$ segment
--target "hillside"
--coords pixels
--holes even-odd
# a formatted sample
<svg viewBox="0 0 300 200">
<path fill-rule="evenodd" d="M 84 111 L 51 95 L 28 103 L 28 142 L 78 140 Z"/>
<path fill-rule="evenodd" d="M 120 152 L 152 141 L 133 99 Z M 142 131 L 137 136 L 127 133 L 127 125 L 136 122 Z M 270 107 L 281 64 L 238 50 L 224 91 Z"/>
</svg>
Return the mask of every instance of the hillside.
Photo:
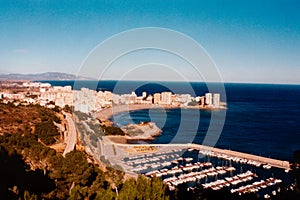
<svg viewBox="0 0 300 200">
<path fill-rule="evenodd" d="M 136 179 L 132 178 L 124 181 L 124 172 L 116 170 L 111 166 L 107 166 L 104 172 L 98 167 L 84 151 L 75 150 L 69 153 L 64 156 L 48 146 L 57 142 L 58 131 L 53 122 L 60 122 L 59 118 L 63 118 L 60 110 L 59 112 L 36 105 L 25 106 L 0 103 L 0 120 L 2 125 L 0 132 L 0 199 L 89 199 L 168 199 L 167 192 L 167 186 L 158 178 L 150 179 L 140 176 Z M 146 191 L 140 193 L 140 188 L 145 188 Z"/>
<path fill-rule="evenodd" d="M 90 78 L 79 76 L 78 77 L 75 75 L 66 73 L 54 72 L 45 72 L 47 73 L 31 74 L 20 74 L 16 73 L 8 74 L 0 74 L 0 80 L 25 80 L 29 81 L 46 80 L 90 80 Z"/>
</svg>

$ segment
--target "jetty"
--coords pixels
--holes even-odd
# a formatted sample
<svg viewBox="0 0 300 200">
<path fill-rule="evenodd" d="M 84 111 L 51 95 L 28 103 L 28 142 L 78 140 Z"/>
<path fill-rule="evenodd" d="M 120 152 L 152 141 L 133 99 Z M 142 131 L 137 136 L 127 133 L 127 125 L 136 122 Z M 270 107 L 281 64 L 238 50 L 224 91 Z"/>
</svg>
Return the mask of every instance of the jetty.
<svg viewBox="0 0 300 200">
<path fill-rule="evenodd" d="M 247 161 L 248 164 L 251 164 L 251 160 L 252 162 L 252 164 L 266 164 L 271 166 L 288 170 L 290 169 L 290 163 L 287 161 L 286 161 L 260 156 L 255 155 L 231 150 L 215 148 L 216 147 L 210 147 L 202 145 L 196 144 L 190 144 L 190 147 L 193 148 L 204 151 L 210 151 L 215 153 L 217 157 L 221 157 L 225 159 L 231 158 L 239 159 L 242 161 Z M 255 163 L 253 163 L 254 160 Z"/>
</svg>

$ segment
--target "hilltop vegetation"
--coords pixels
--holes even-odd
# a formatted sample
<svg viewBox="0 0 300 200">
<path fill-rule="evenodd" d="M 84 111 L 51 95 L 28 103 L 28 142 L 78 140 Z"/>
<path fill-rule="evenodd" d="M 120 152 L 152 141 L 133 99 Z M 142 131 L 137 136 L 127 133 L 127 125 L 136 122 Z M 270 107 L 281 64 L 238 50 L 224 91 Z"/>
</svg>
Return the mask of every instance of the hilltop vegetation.
<svg viewBox="0 0 300 200">
<path fill-rule="evenodd" d="M 55 115 L 54 111 L 51 110 L 40 106 L 34 105 L 23 106 L 23 105 L 16 106 L 12 103 L 4 104 L 0 103 L 0 119 L 1 125 L 0 130 L 0 134 L 9 133 L 15 133 L 32 132 L 36 124 L 45 121 L 51 120 L 59 122 L 59 118 Z"/>
<path fill-rule="evenodd" d="M 86 152 L 74 150 L 64 157 L 44 144 L 51 144 L 56 141 L 57 131 L 53 121 L 60 122 L 55 112 L 51 110 L 38 106 L 17 106 L 0 104 L 1 120 L 3 124 L 0 137 L 0 193 L 1 199 L 168 199 L 167 188 L 160 179 L 150 179 L 140 176 L 137 180 L 131 179 L 124 181 L 124 173 L 108 167 L 103 171 L 95 164 L 88 162 Z M 23 122 L 16 122 L 19 118 Z"/>
</svg>

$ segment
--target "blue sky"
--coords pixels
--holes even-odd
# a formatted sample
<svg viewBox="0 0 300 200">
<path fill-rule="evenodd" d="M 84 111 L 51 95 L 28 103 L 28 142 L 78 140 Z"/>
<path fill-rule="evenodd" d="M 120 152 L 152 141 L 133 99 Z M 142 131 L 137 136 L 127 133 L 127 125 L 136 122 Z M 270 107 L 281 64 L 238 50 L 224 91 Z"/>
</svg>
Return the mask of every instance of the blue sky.
<svg viewBox="0 0 300 200">
<path fill-rule="evenodd" d="M 278 0 L 271 1 L 257 0 L 245 1 L 241 0 L 237 1 L 200 1 L 167 0 L 161 1 L 150 0 L 138 1 L 41 1 L 36 0 L 30 1 L 8 1 L 0 0 L 0 73 L 37 73 L 51 71 L 56 71 L 76 74 L 81 64 L 91 50 L 101 42 L 115 34 L 129 29 L 145 27 L 160 27 L 175 30 L 183 33 L 194 39 L 205 48 L 218 67 L 225 82 L 256 82 L 279 83 L 300 83 L 300 1 Z M 112 74 L 107 79 L 114 79 Z"/>
</svg>

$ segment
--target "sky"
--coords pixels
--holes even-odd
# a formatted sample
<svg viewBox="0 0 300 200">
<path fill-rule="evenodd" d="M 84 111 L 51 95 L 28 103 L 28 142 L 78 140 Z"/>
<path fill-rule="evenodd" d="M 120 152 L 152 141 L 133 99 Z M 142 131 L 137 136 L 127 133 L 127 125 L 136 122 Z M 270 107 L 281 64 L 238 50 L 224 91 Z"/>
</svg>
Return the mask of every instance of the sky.
<svg viewBox="0 0 300 200">
<path fill-rule="evenodd" d="M 167 0 L 159 1 L 155 0 L 109 1 L 73 1 L 53 0 L 45 1 L 37 0 L 21 1 L 0 0 L 0 74 L 15 73 L 40 73 L 53 71 L 78 74 L 84 62 L 95 48 L 104 41 L 116 34 L 133 29 L 147 27 L 158 27 L 173 30 L 183 34 L 191 38 L 201 45 L 216 65 L 222 78 L 226 82 L 247 82 L 300 84 L 300 1 L 284 0 L 240 0 L 216 1 L 212 0 L 202 1 Z M 180 71 L 187 71 L 184 64 L 166 53 L 152 52 L 147 50 L 130 55 L 126 58 L 118 60 L 111 72 L 105 75 L 105 79 L 118 79 L 117 73 L 124 66 L 133 66 L 132 61 L 136 64 L 136 60 L 140 60 L 145 70 L 138 70 L 127 79 L 145 79 L 154 77 L 147 75 L 154 73 L 158 79 L 173 80 L 175 76 L 168 76 L 168 70 L 156 71 L 151 72 L 151 58 L 163 66 L 166 62 L 169 67 L 174 67 Z M 185 78 L 192 81 L 198 81 L 197 77 L 193 77 L 192 73 L 185 73 Z M 93 69 L 88 76 L 94 77 Z"/>
</svg>

